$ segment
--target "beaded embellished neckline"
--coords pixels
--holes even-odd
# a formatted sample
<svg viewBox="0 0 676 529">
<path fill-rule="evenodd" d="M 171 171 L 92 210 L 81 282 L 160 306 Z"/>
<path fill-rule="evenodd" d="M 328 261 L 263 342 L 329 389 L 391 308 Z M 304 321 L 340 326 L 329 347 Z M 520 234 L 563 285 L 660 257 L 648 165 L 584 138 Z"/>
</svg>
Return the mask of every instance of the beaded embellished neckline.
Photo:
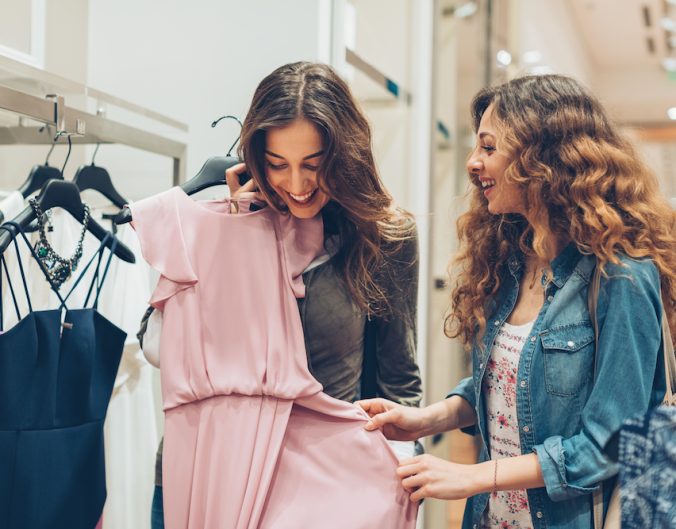
<svg viewBox="0 0 676 529">
<path fill-rule="evenodd" d="M 83 254 L 83 242 L 90 218 L 90 209 L 88 205 L 84 204 L 84 217 L 82 223 L 82 230 L 75 251 L 69 258 L 65 258 L 57 254 L 47 239 L 44 220 L 45 215 L 36 198 L 30 198 L 29 203 L 33 210 L 37 219 L 38 225 L 39 238 L 35 245 L 35 253 L 42 264 L 51 282 L 57 290 L 69 278 L 76 269 Z"/>
</svg>

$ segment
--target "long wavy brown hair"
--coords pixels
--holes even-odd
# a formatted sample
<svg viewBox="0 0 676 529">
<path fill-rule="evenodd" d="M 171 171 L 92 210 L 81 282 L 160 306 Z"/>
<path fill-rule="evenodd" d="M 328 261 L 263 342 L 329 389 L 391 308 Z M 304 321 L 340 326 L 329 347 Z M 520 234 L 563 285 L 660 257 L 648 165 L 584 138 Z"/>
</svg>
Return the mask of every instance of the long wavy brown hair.
<svg viewBox="0 0 676 529">
<path fill-rule="evenodd" d="M 451 298 L 451 308 L 445 323 L 446 335 L 459 338 L 468 347 L 485 332 L 487 310 L 501 283 L 509 256 L 516 251 L 548 259 L 544 242 L 553 234 L 560 240 L 573 241 L 582 253 L 595 255 L 602 269 L 608 263 L 619 263 L 618 252 L 634 258 L 650 257 L 659 270 L 662 296 L 672 333 L 676 328 L 676 213 L 660 192 L 656 177 L 640 158 L 629 140 L 621 135 L 598 101 L 574 79 L 559 75 L 524 76 L 493 88 L 482 89 L 474 98 L 470 108 L 476 131 L 487 107 L 492 106 L 492 117 L 498 133 L 497 148 L 511 160 L 505 172 L 505 181 L 515 182 L 522 188 L 530 221 L 516 214 L 492 215 L 489 211 L 479 181 L 470 175 L 472 185 L 470 209 L 457 222 L 461 248 L 450 270 L 457 270 L 457 279 Z"/>
<path fill-rule="evenodd" d="M 261 81 L 256 90 L 248 113 L 243 123 L 239 154 L 247 165 L 247 169 L 270 205 L 281 211 L 287 211 L 286 207 L 267 180 L 264 154 L 267 130 L 288 125 L 296 119 L 304 118 L 313 123 L 321 134 L 324 154 L 318 172 L 318 185 L 329 197 L 329 201 L 322 211 L 325 232 L 339 236 L 339 247 L 333 261 L 358 307 L 370 315 L 389 314 L 390 306 L 382 278 L 387 274 L 388 256 L 395 254 L 403 241 L 412 235 L 415 229 L 411 215 L 394 206 L 393 200 L 380 179 L 372 153 L 372 138 L 369 124 L 347 85 L 330 66 L 318 63 L 296 62 L 279 67 Z"/>
</svg>

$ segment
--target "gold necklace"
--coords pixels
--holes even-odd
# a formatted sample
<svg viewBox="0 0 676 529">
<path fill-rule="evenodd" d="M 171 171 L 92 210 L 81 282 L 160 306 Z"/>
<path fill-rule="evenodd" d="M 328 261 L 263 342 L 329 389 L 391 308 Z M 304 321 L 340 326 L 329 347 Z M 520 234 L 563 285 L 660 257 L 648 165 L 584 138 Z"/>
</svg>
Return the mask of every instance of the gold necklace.
<svg viewBox="0 0 676 529">
<path fill-rule="evenodd" d="M 527 266 L 526 273 L 527 275 L 531 275 L 531 280 L 529 285 L 529 289 L 532 290 L 535 286 L 536 281 L 538 277 L 538 271 L 540 271 L 540 279 L 546 278 L 546 281 L 542 281 L 546 288 L 546 284 L 550 282 L 549 275 L 547 272 L 547 266 L 541 266 L 543 267 L 537 266 L 533 266 L 531 271 L 529 266 Z"/>
</svg>

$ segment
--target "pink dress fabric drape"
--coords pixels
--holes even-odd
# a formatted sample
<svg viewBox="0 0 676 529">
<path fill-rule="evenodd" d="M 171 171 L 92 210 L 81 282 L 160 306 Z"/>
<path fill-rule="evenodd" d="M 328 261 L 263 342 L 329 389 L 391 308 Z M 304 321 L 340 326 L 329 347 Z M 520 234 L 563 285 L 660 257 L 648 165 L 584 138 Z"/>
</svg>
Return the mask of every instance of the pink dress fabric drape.
<svg viewBox="0 0 676 529">
<path fill-rule="evenodd" d="M 308 370 L 303 335 L 296 298 L 305 296 L 301 272 L 321 250 L 323 238 L 321 218 L 302 220 L 279 214 L 269 208 L 232 214 L 227 201 L 195 202 L 178 187 L 131 205 L 131 210 L 145 259 L 162 274 L 150 303 L 164 312 L 160 348 L 162 390 L 165 414 L 163 473 L 165 521 L 166 529 L 367 529 L 414 529 L 417 511 L 396 476 L 397 459 L 381 433 L 364 431 L 366 415 L 354 405 L 327 396 Z"/>
</svg>

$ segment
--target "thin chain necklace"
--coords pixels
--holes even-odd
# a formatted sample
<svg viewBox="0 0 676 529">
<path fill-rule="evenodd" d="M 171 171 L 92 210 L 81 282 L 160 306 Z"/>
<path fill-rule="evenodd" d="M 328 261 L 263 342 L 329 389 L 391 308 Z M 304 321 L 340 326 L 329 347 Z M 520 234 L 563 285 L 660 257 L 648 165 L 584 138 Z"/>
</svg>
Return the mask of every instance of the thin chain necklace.
<svg viewBox="0 0 676 529">
<path fill-rule="evenodd" d="M 531 291 L 535 286 L 536 282 L 538 278 L 538 273 L 540 273 L 540 282 L 546 291 L 546 289 L 551 280 L 550 274 L 548 272 L 548 266 L 535 265 L 529 266 L 527 262 L 526 267 L 526 274 L 531 277 L 529 288 Z"/>
<path fill-rule="evenodd" d="M 30 198 L 29 203 L 33 210 L 38 221 L 39 239 L 35 246 L 35 251 L 38 258 L 43 264 L 52 283 L 57 289 L 70 277 L 77 267 L 83 253 L 83 242 L 90 217 L 90 209 L 88 205 L 84 204 L 84 217 L 82 223 L 82 230 L 75 250 L 73 254 L 70 258 L 64 258 L 57 254 L 48 241 L 46 237 L 44 218 L 44 214 L 38 202 L 35 198 Z"/>
</svg>

